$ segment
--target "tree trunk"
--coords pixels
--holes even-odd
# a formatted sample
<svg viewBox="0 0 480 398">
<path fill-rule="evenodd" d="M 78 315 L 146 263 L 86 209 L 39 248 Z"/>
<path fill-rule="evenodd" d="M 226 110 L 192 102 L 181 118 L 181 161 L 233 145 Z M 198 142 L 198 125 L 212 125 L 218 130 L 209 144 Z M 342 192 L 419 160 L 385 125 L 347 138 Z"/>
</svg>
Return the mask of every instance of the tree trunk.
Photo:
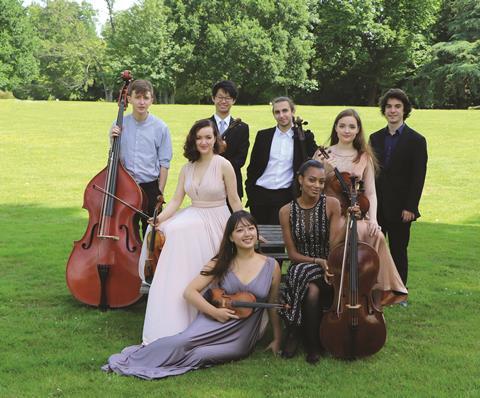
<svg viewBox="0 0 480 398">
<path fill-rule="evenodd" d="M 370 88 L 368 94 L 367 101 L 367 105 L 370 106 L 375 106 L 377 105 L 378 85 L 375 81 Z"/>
</svg>

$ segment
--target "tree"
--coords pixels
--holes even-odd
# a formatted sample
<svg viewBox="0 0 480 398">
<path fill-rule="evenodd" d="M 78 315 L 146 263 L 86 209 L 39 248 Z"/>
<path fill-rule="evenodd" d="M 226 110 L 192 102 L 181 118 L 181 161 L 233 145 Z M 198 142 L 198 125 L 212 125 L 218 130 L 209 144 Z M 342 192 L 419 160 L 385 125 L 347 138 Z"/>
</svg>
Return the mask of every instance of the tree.
<svg viewBox="0 0 480 398">
<path fill-rule="evenodd" d="M 5 90 L 11 90 L 20 84 L 25 84 L 30 82 L 35 79 L 38 73 L 38 64 L 33 54 L 36 42 L 36 39 L 30 22 L 20 0 L 0 0 L 0 89 Z"/>
<path fill-rule="evenodd" d="M 312 13 L 315 18 L 313 22 L 316 56 L 312 66 L 313 75 L 319 82 L 321 88 L 318 94 L 324 101 L 374 105 L 381 91 L 387 88 L 398 84 L 415 71 L 423 61 L 428 42 L 428 32 L 435 19 L 440 0 L 425 0 L 420 2 L 415 0 L 353 0 L 349 1 L 319 0 L 312 5 Z"/>
<path fill-rule="evenodd" d="M 35 27 L 39 42 L 35 54 L 40 66 L 40 74 L 37 80 L 30 85 L 23 86 L 18 90 L 24 96 L 32 96 L 37 99 L 52 97 L 63 99 L 79 99 L 84 97 L 87 89 L 93 85 L 97 64 L 97 55 L 101 45 L 100 41 L 96 34 L 94 21 L 95 12 L 90 4 L 84 1 L 80 5 L 74 1 L 62 0 L 48 0 L 42 4 L 34 4 L 28 7 L 31 23 Z"/>
<path fill-rule="evenodd" d="M 457 107 L 464 108 L 468 106 L 480 104 L 480 3 L 475 0 L 447 0 L 443 2 L 441 16 L 434 31 L 439 32 L 439 38 L 446 40 L 438 42 L 431 48 L 429 61 L 419 71 L 410 83 L 411 90 L 415 93 L 415 99 L 421 106 L 430 107 Z"/>
<path fill-rule="evenodd" d="M 182 40 L 173 40 L 177 27 L 176 22 L 172 20 L 169 9 L 164 4 L 162 0 L 142 0 L 127 10 L 116 14 L 114 19 L 115 27 L 115 33 L 108 26 L 103 33 L 107 43 L 107 49 L 110 59 L 117 59 L 121 69 L 131 69 L 135 78 L 145 78 L 150 80 L 157 91 L 157 97 L 162 102 L 173 102 L 176 88 L 177 76 L 182 72 L 184 63 L 189 60 L 192 45 Z"/>
<path fill-rule="evenodd" d="M 308 30 L 309 19 L 307 1 L 299 0 L 292 2 L 288 0 L 165 0 L 178 27 L 175 37 L 176 41 L 185 40 L 192 45 L 192 54 L 185 64 L 184 71 L 179 75 L 178 90 L 183 101 L 200 101 L 208 99 L 211 86 L 217 80 L 228 78 L 234 80 L 242 89 L 241 102 L 255 102 L 269 100 L 272 94 L 284 93 L 296 88 L 309 89 L 316 83 L 308 77 L 309 60 L 313 55 L 312 46 L 313 40 Z"/>
</svg>

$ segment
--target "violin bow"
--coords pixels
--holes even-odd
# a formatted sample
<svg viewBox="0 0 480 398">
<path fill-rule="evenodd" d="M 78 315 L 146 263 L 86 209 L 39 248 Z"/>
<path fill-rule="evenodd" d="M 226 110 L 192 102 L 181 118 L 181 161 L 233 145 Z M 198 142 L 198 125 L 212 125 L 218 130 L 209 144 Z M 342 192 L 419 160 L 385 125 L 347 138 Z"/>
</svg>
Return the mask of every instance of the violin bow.
<svg viewBox="0 0 480 398">
<path fill-rule="evenodd" d="M 140 210 L 131 205 L 120 198 L 113 194 L 94 184 L 92 188 L 105 194 L 108 196 L 113 198 L 117 200 L 129 208 L 137 213 L 141 216 L 147 219 L 152 218 Z"/>
</svg>

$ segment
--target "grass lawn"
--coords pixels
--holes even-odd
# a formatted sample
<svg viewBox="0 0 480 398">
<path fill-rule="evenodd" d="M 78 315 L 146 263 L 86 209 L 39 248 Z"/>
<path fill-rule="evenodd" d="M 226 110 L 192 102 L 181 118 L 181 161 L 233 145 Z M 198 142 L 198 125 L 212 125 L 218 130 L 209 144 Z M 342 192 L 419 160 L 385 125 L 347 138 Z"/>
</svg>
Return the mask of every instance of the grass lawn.
<svg viewBox="0 0 480 398">
<path fill-rule="evenodd" d="M 70 295 L 65 282 L 65 267 L 74 241 L 84 235 L 88 213 L 81 208 L 85 185 L 106 163 L 108 148 L 107 130 L 116 116 L 116 105 L 108 103 L 40 102 L 0 100 L 0 397 L 129 397 L 136 396 L 241 397 L 390 396 L 407 397 L 480 396 L 480 216 L 478 142 L 480 130 L 480 112 L 456 110 L 415 110 L 407 123 L 427 137 L 429 157 L 427 179 L 421 204 L 422 217 L 413 227 L 410 247 L 409 308 L 395 306 L 385 309 L 388 334 L 386 345 L 377 355 L 350 363 L 324 357 L 317 366 L 308 365 L 301 354 L 291 360 L 276 358 L 262 351 L 268 342 L 263 340 L 248 359 L 155 382 L 148 382 L 101 372 L 99 368 L 111 354 L 140 341 L 145 305 L 145 301 L 125 309 L 102 312 L 79 303 Z M 166 121 L 172 132 L 174 156 L 166 192 L 167 200 L 173 193 L 180 168 L 184 161 L 182 147 L 187 132 L 194 120 L 211 115 L 214 106 L 154 105 L 151 112 Z M 297 114 L 309 122 L 318 143 L 326 143 L 334 117 L 343 107 L 298 106 Z M 257 129 L 274 126 L 269 106 L 236 106 L 233 114 L 250 124 L 252 145 Z M 385 124 L 377 108 L 359 108 L 366 132 L 376 131 Z"/>
</svg>

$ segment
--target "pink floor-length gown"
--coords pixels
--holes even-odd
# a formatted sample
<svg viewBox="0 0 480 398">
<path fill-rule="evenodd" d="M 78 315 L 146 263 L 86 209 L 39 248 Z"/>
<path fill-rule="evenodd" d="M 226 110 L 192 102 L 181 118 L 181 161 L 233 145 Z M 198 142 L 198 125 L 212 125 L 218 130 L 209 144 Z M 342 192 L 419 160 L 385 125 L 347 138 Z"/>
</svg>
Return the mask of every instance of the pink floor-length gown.
<svg viewBox="0 0 480 398">
<path fill-rule="evenodd" d="M 383 291 L 382 302 L 383 305 L 391 304 L 405 300 L 407 296 L 408 292 L 401 279 L 387 245 L 386 239 L 382 232 L 377 232 L 375 236 L 370 236 L 368 232 L 368 219 L 366 220 L 359 220 L 357 224 L 359 240 L 370 244 L 376 251 L 379 257 L 379 262 L 380 266 L 376 285 L 372 288 Z M 373 173 L 373 169 L 367 167 L 369 159 L 365 153 L 361 157 L 357 163 L 353 161 L 356 156 L 343 156 L 334 153 L 338 170 L 341 172 L 346 172 L 358 177 L 365 182 L 365 189 L 375 189 L 375 182 Z M 325 190 L 326 195 L 331 195 L 335 196 L 335 192 L 331 191 L 328 186 L 328 180 L 337 178 L 336 177 L 331 166 L 325 163 L 325 169 L 327 173 L 327 182 Z M 316 152 L 313 158 L 320 161 L 320 153 Z M 369 214 L 367 212 L 367 219 Z"/>
<path fill-rule="evenodd" d="M 166 239 L 149 292 L 143 331 L 143 343 L 148 344 L 159 338 L 176 334 L 182 331 L 193 321 L 197 314 L 197 310 L 183 299 L 183 292 L 186 287 L 217 252 L 223 235 L 226 223 L 230 215 L 226 202 L 226 189 L 222 174 L 222 164 L 229 161 L 218 155 L 214 155 L 201 181 L 196 185 L 193 180 L 193 175 L 195 168 L 195 163 L 187 163 L 185 170 L 185 192 L 191 199 L 192 205 L 182 210 L 160 225 Z"/>
</svg>

